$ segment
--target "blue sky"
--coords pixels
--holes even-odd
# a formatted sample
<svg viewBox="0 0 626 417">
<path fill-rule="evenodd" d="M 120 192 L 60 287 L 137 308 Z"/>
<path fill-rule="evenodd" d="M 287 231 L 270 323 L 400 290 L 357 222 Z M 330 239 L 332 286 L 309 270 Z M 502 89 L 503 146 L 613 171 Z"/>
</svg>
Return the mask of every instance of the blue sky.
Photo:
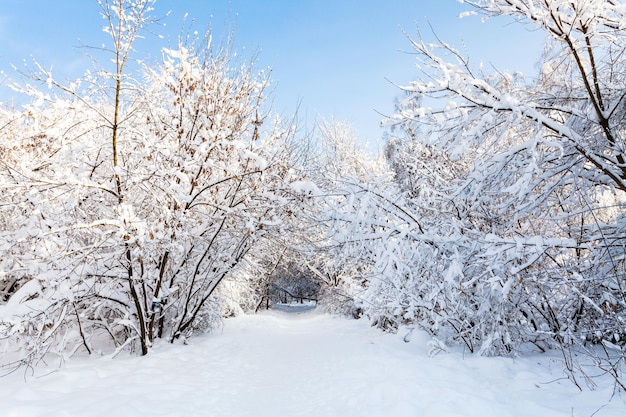
<svg viewBox="0 0 626 417">
<path fill-rule="evenodd" d="M 399 84 L 406 84 L 416 76 L 415 58 L 409 54 L 410 46 L 403 31 L 412 36 L 416 35 L 418 26 L 423 37 L 433 39 L 431 25 L 441 39 L 465 50 L 474 62 L 482 61 L 500 68 L 531 73 L 541 50 L 541 36 L 507 20 L 493 19 L 483 23 L 479 17 L 458 18 L 459 13 L 469 9 L 455 0 L 211 0 L 158 0 L 154 14 L 159 17 L 171 12 L 163 21 L 165 26 L 152 28 L 164 39 L 149 35 L 140 46 L 141 52 L 156 57 L 160 56 L 160 48 L 174 45 L 184 23 L 183 16 L 188 13 L 198 31 L 203 32 L 212 21 L 217 36 L 223 32 L 223 25 L 235 24 L 235 49 L 243 55 L 257 53 L 257 68 L 271 67 L 274 90 L 274 109 L 284 115 L 292 114 L 298 107 L 299 118 L 311 128 L 317 119 L 334 117 L 353 123 L 361 139 L 374 148 L 379 145 L 382 131 L 377 125 L 383 115 L 393 112 L 393 100 L 400 92 L 389 80 Z M 32 56 L 46 67 L 52 66 L 56 75 L 77 78 L 90 64 L 79 45 L 99 45 L 107 40 L 101 29 L 103 23 L 96 0 L 0 0 L 0 68 L 9 73 L 10 64 L 20 65 Z M 0 85 L 0 102 L 11 101 L 7 90 Z"/>
</svg>

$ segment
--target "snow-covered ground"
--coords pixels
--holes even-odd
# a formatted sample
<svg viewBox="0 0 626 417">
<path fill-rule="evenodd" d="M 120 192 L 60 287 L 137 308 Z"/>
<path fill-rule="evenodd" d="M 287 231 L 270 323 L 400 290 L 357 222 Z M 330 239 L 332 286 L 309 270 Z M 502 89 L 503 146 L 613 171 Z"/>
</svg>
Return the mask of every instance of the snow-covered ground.
<svg viewBox="0 0 626 417">
<path fill-rule="evenodd" d="M 486 358 L 447 352 L 429 358 L 428 336 L 414 333 L 409 344 L 403 342 L 403 334 L 395 335 L 383 334 L 362 321 L 334 318 L 312 310 L 287 311 L 283 309 L 226 320 L 222 333 L 194 338 L 188 346 L 160 344 L 146 357 L 74 359 L 48 376 L 24 379 L 23 371 L 0 379 L 0 415 L 13 417 L 50 416 L 103 416 L 112 417 L 135 416 L 225 416 L 283 417 L 302 416 L 471 417 L 547 416 L 626 417 L 626 394 L 615 394 L 609 380 L 594 391 L 579 392 L 569 381 L 565 380 L 556 356 L 534 356 L 526 358 Z"/>
</svg>

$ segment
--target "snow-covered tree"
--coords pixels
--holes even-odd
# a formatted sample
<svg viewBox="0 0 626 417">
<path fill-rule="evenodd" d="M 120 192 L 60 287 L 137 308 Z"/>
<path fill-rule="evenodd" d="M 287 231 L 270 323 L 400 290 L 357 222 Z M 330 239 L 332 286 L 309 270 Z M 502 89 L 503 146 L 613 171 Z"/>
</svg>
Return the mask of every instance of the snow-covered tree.
<svg viewBox="0 0 626 417">
<path fill-rule="evenodd" d="M 421 39 L 413 41 L 422 75 L 405 88 L 395 114 L 384 122 L 390 128 L 385 157 L 395 174 L 393 179 L 370 165 L 364 171 L 379 175 L 364 175 L 356 168 L 364 158 L 346 158 L 342 165 L 335 161 L 329 167 L 340 167 L 323 182 L 325 213 L 338 262 L 349 275 L 349 291 L 361 310 L 378 326 L 394 329 L 403 323 L 422 327 L 444 342 L 460 342 L 471 351 L 486 354 L 508 354 L 526 346 L 567 348 L 575 344 L 597 344 L 618 351 L 617 360 L 608 355 L 602 366 L 615 371 L 612 360 L 623 361 L 622 347 L 626 339 L 625 247 L 623 214 L 626 178 L 624 160 L 624 90 L 623 85 L 624 7 L 613 1 L 493 1 L 465 2 L 487 17 L 508 15 L 546 33 L 546 51 L 540 62 L 542 69 L 540 77 L 527 80 L 521 73 L 492 72 L 470 66 L 469 59 L 446 43 L 429 44 Z"/>
<path fill-rule="evenodd" d="M 210 328 L 220 312 L 218 288 L 223 281 L 231 280 L 220 299 L 233 294 L 249 305 L 253 304 L 255 262 L 268 247 L 258 243 L 281 232 L 282 222 L 294 200 L 291 185 L 297 178 L 288 168 L 293 126 L 269 115 L 264 105 L 269 80 L 266 74 L 255 71 L 251 63 L 238 62 L 230 50 L 214 45 L 210 34 L 200 39 L 183 39 L 176 49 L 163 49 L 163 63 L 151 66 L 135 64 L 129 69 L 134 42 L 150 19 L 152 1 L 115 0 L 101 2 L 107 32 L 111 37 L 114 69 L 104 69 L 67 85 L 56 82 L 52 74 L 40 67 L 36 78 L 44 83 L 15 86 L 34 99 L 23 111 L 3 111 L 3 154 L 0 189 L 2 196 L 2 277 L 0 315 L 0 340 L 9 360 L 24 364 L 54 353 L 61 358 L 80 349 L 90 353 L 99 350 L 133 348 L 145 355 L 157 337 L 173 341 Z"/>
<path fill-rule="evenodd" d="M 464 1 L 485 17 L 508 16 L 546 33 L 546 51 L 540 62 L 541 73 L 538 79 L 525 79 L 521 74 L 502 72 L 486 73 L 480 68 L 471 67 L 467 58 L 447 44 L 428 44 L 420 39 L 413 42 L 422 76 L 406 88 L 397 113 L 385 122 L 392 127 L 392 136 L 387 153 L 407 196 L 406 204 L 426 223 L 420 242 L 430 242 L 437 255 L 431 262 L 430 287 L 440 292 L 417 315 L 419 321 L 425 310 L 429 320 L 420 322 L 438 334 L 451 330 L 471 348 L 487 352 L 505 352 L 528 341 L 544 348 L 554 342 L 567 345 L 582 340 L 622 346 L 626 339 L 624 263 L 623 206 L 626 188 L 626 166 L 624 162 L 624 62 L 621 57 L 626 46 L 623 29 L 626 22 L 623 5 L 613 1 L 525 1 L 495 0 L 491 1 Z M 425 295 L 400 290 L 422 302 Z M 442 238 L 432 240 L 433 232 Z"/>
<path fill-rule="evenodd" d="M 381 221 L 376 218 L 377 210 L 388 205 L 384 195 L 394 185 L 383 158 L 370 155 L 361 148 L 353 128 L 348 123 L 338 120 L 322 121 L 310 151 L 305 170 L 308 179 L 317 185 L 311 194 L 310 205 L 306 206 L 306 218 L 311 226 L 308 232 L 311 250 L 305 260 L 307 268 L 322 282 L 319 305 L 327 310 L 357 316 L 361 315 L 361 296 L 372 259 L 370 251 L 377 251 L 380 240 L 377 234 Z M 363 247 L 370 244 L 368 250 Z"/>
</svg>

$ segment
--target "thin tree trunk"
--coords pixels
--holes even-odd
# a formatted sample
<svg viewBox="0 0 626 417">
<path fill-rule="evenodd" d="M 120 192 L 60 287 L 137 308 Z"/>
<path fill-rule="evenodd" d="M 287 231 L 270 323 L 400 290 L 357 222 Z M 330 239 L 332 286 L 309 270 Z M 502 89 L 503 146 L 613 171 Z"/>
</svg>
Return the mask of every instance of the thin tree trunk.
<svg viewBox="0 0 626 417">
<path fill-rule="evenodd" d="M 126 244 L 126 257 L 128 264 L 127 270 L 128 274 L 128 282 L 132 300 L 133 300 L 136 309 L 139 325 L 141 349 L 142 351 L 142 355 L 146 355 L 148 352 L 148 347 L 146 337 L 146 329 L 144 315 L 140 300 L 134 285 L 134 280 L 130 247 Z"/>
</svg>

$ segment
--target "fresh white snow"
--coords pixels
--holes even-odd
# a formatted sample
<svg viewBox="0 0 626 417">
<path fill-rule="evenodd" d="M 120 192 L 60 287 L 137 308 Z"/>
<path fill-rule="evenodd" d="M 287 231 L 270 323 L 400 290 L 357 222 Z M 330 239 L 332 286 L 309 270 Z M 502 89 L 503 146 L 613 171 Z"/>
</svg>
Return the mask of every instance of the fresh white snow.
<svg viewBox="0 0 626 417">
<path fill-rule="evenodd" d="M 0 417 L 64 416 L 103 416 L 112 417 L 135 416 L 222 416 L 227 417 L 248 416 L 261 417 L 322 416 L 507 417 L 515 416 L 586 417 L 622 417 L 626 415 L 626 394 L 614 392 L 609 379 L 598 379 L 601 384 L 594 390 L 580 391 L 565 378 L 557 355 L 534 355 L 522 358 L 489 358 L 463 354 L 461 350 L 429 356 L 429 337 L 419 332 L 412 333 L 410 344 L 403 341 L 405 334 L 389 335 L 369 327 L 367 322 L 333 317 L 314 310 L 300 310 L 292 307 L 226 320 L 222 332 L 192 339 L 188 346 L 159 343 L 147 357 L 127 356 L 73 359 L 46 376 L 24 377 L 23 370 L 0 379 Z"/>
</svg>

